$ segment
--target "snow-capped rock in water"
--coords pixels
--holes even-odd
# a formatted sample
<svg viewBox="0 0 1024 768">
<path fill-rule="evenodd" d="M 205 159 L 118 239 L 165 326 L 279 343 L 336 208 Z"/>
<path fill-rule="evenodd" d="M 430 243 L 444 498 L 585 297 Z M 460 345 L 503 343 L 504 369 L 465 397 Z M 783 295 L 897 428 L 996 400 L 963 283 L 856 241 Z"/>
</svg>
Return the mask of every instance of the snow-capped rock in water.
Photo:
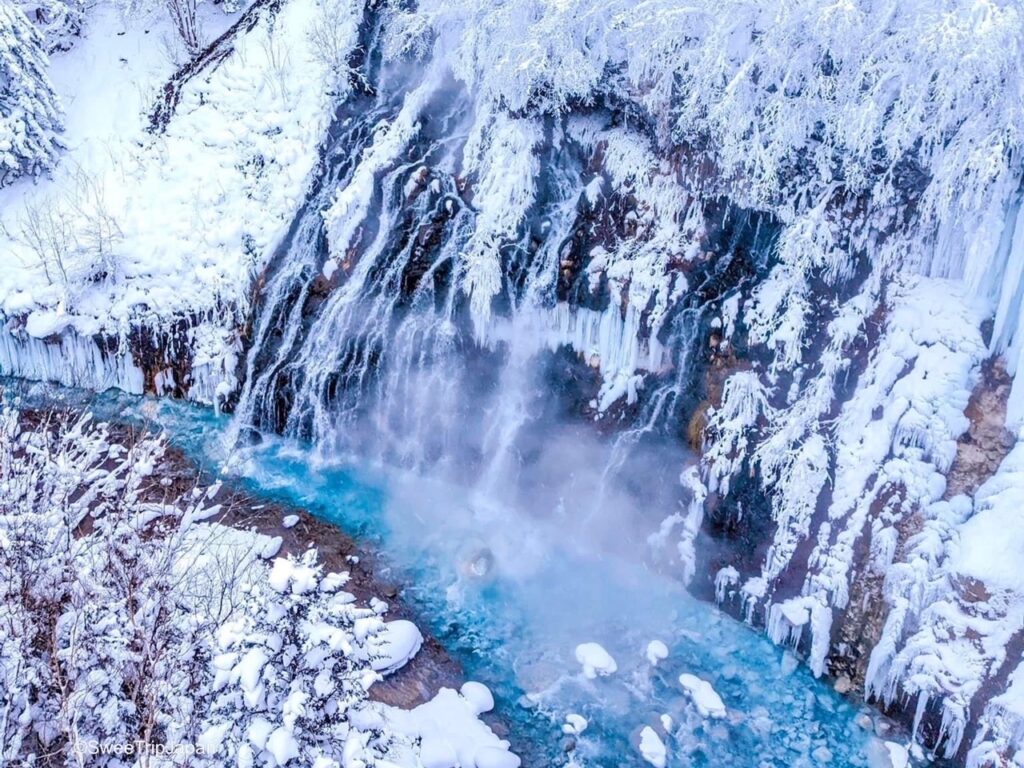
<svg viewBox="0 0 1024 768">
<path fill-rule="evenodd" d="M 565 722 L 562 727 L 563 732 L 569 735 L 580 735 L 588 728 L 589 724 L 586 718 L 578 714 L 572 713 L 566 715 Z"/>
<path fill-rule="evenodd" d="M 726 717 L 726 708 L 720 696 L 708 682 L 688 673 L 682 673 L 677 680 L 689 696 L 702 717 L 719 718 Z"/>
<path fill-rule="evenodd" d="M 267 430 L 409 468 L 431 469 L 529 506 L 557 469 L 568 478 L 600 462 L 596 519 L 582 515 L 570 533 L 585 542 L 637 521 L 601 515 L 656 506 L 661 524 L 620 538 L 647 542 L 651 561 L 801 656 L 815 675 L 833 674 L 891 711 L 902 710 L 922 746 L 979 766 L 1014 760 L 1022 744 L 1019 674 L 1024 589 L 1013 559 L 1024 537 L 1020 506 L 1024 385 L 1016 377 L 1024 352 L 1024 77 L 1024 14 L 1020 2 L 821 2 L 579 0 L 475 4 L 430 0 L 409 4 L 298 0 L 255 3 L 222 37 L 231 17 L 184 13 L 131 19 L 138 3 L 17 2 L 0 9 L 0 374 L 190 398 L 236 410 L 235 437 L 245 443 Z M 589 677 L 615 672 L 614 659 L 590 645 L 579 662 Z M 186 62 L 171 61 L 150 40 L 171 35 Z M 292 745 L 282 732 L 270 742 L 283 757 Z M 480 578 L 505 565 L 488 553 Z M 262 557 L 276 557 L 274 541 L 261 541 Z"/>
<path fill-rule="evenodd" d="M 575 652 L 576 661 L 582 666 L 583 675 L 589 679 L 594 679 L 599 676 L 603 677 L 611 675 L 617 671 L 618 667 L 615 661 L 607 651 L 599 643 L 589 642 L 577 646 Z"/>
<path fill-rule="evenodd" d="M 668 658 L 668 649 L 665 643 L 659 640 L 652 640 L 648 645 L 646 651 L 646 657 L 648 661 L 652 666 L 656 666 L 658 662 Z"/>
<path fill-rule="evenodd" d="M 906 768 L 909 764 L 909 751 L 905 746 L 892 742 L 885 742 L 884 746 L 889 757 L 892 768 Z"/>
<path fill-rule="evenodd" d="M 640 733 L 640 738 L 638 748 L 643 759 L 648 763 L 658 768 L 664 768 L 667 764 L 667 751 L 663 742 L 654 729 L 649 726 L 645 726 Z"/>
</svg>

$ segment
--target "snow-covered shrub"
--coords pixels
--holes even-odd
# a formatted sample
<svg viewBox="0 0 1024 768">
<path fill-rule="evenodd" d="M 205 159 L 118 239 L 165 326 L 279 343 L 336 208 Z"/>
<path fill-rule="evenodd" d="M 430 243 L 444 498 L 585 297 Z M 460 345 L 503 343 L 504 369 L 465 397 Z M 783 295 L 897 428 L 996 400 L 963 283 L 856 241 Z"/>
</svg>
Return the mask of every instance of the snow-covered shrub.
<svg viewBox="0 0 1024 768">
<path fill-rule="evenodd" d="M 302 555 L 302 559 L 276 559 L 268 580 L 252 584 L 240 615 L 219 629 L 219 651 L 212 660 L 216 671 L 205 729 L 199 742 L 215 765 L 227 760 L 242 766 L 278 766 L 296 758 L 304 765 L 327 766 L 372 764 L 389 746 L 381 731 L 361 731 L 353 726 L 350 716 L 365 703 L 367 689 L 378 677 L 371 667 L 372 640 L 384 624 L 372 610 L 355 606 L 351 595 L 338 589 L 348 580 L 341 574 L 323 574 L 314 549 Z"/>
<path fill-rule="evenodd" d="M 85 418 L 55 418 L 30 427 L 11 409 L 0 410 L 0 755 L 5 765 L 54 755 L 62 765 L 122 766 L 116 748 L 145 743 L 196 765 L 278 766 L 295 757 L 312 766 L 371 767 L 394 747 L 408 755 L 408 742 L 388 736 L 386 720 L 367 700 L 367 689 L 380 677 L 373 664 L 387 656 L 383 622 L 374 610 L 355 606 L 353 596 L 342 590 L 348 574 L 323 574 L 314 549 L 297 559 L 278 559 L 271 570 L 252 552 L 230 557 L 237 544 L 214 538 L 222 526 L 194 523 L 209 516 L 206 492 L 198 488 L 182 495 L 170 494 L 156 476 L 166 447 L 160 439 L 141 437 L 126 448 L 113 440 L 109 428 Z"/>
<path fill-rule="evenodd" d="M 167 14 L 174 32 L 174 39 L 166 38 L 164 42 L 172 59 L 177 60 L 180 54 L 179 45 L 184 49 L 185 63 L 196 56 L 202 49 L 206 41 L 203 31 L 202 21 L 199 15 L 199 6 L 203 0 L 113 0 L 115 6 L 126 21 L 145 17 L 158 12 Z M 221 4 L 225 13 L 232 13 L 238 10 L 239 5 L 229 0 Z"/>
<path fill-rule="evenodd" d="M 0 187 L 20 176 L 36 176 L 52 168 L 56 162 L 61 146 L 58 135 L 62 129 L 61 107 L 47 74 L 48 61 L 42 38 L 22 12 L 7 0 L 0 1 Z"/>
<path fill-rule="evenodd" d="M 164 744 L 190 715 L 189 684 L 178 679 L 202 669 L 196 662 L 198 618 L 179 609 L 175 595 L 175 571 L 189 514 L 174 506 L 146 502 L 141 492 L 164 448 L 160 440 L 142 440 L 127 449 L 112 442 L 105 426 L 92 427 L 88 417 L 22 430 L 16 413 L 4 410 L 0 440 L 0 608 L 5 616 L 0 631 L 0 696 L 5 714 L 2 749 L 8 761 L 44 752 L 63 754 L 68 764 L 75 764 L 97 744 L 129 744 L 138 739 Z"/>
</svg>

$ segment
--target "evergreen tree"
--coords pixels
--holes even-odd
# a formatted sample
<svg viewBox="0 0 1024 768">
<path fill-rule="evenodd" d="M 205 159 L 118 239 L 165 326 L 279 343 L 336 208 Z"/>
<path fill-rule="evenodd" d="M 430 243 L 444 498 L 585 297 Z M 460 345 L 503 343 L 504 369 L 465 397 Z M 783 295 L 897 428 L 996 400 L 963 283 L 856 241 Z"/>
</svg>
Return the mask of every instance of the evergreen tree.
<svg viewBox="0 0 1024 768">
<path fill-rule="evenodd" d="M 56 162 L 61 145 L 57 134 L 62 130 L 60 105 L 46 72 L 48 59 L 42 38 L 23 13 L 6 0 L 0 0 L 0 187 L 23 175 L 38 175 L 52 168 Z"/>
<path fill-rule="evenodd" d="M 42 35 L 45 50 L 49 53 L 69 50 L 81 34 L 84 21 L 85 7 L 85 0 L 17 0 L 17 4 L 26 16 L 36 27 Z"/>
</svg>

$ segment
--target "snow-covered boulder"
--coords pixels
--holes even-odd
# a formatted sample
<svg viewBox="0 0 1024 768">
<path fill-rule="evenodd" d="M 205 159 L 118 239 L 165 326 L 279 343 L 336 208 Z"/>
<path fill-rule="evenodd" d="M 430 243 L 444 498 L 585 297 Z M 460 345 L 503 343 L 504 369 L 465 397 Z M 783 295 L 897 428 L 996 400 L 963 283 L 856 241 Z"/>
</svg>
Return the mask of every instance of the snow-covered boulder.
<svg viewBox="0 0 1024 768">
<path fill-rule="evenodd" d="M 723 718 L 726 714 L 726 708 L 720 696 L 708 682 L 688 673 L 682 673 L 678 679 L 679 683 L 695 705 L 702 717 Z"/>
<path fill-rule="evenodd" d="M 575 652 L 576 660 L 582 667 L 584 676 L 589 679 L 593 679 L 599 676 L 603 677 L 614 674 L 618 668 L 617 664 L 610 654 L 599 643 L 589 642 L 577 646 Z"/>
<path fill-rule="evenodd" d="M 371 663 L 372 668 L 382 674 L 391 674 L 404 666 L 412 660 L 421 648 L 423 641 L 422 632 L 411 622 L 404 619 L 385 623 L 383 629 L 376 637 L 374 644 L 375 653 Z"/>
<path fill-rule="evenodd" d="M 667 750 L 665 744 L 654 729 L 649 726 L 645 726 L 642 730 L 640 734 L 638 749 L 643 759 L 656 768 L 665 768 L 667 761 Z"/>
</svg>

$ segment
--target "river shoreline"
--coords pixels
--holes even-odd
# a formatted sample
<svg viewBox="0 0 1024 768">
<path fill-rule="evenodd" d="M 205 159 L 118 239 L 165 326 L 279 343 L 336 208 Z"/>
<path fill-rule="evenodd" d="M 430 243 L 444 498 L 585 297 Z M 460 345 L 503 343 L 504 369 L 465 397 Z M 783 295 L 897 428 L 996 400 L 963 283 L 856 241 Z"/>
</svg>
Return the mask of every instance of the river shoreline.
<svg viewBox="0 0 1024 768">
<path fill-rule="evenodd" d="M 208 499 L 223 509 L 208 519 L 212 522 L 282 540 L 278 556 L 297 555 L 315 547 L 326 572 L 348 572 L 351 578 L 346 587 L 364 605 L 373 599 L 384 600 L 388 606 L 386 620 L 409 619 L 419 627 L 423 636 L 423 644 L 416 656 L 403 667 L 374 685 L 369 691 L 371 699 L 403 709 L 413 708 L 430 700 L 444 687 L 457 689 L 467 680 L 461 666 L 426 629 L 413 610 L 401 599 L 402 586 L 380 576 L 381 565 L 378 556 L 337 527 L 317 518 L 302 508 L 257 496 L 232 479 L 217 477 L 190 459 L 183 450 L 168 442 L 166 450 L 154 474 L 161 481 L 145 488 L 152 501 L 182 497 L 198 485 L 216 487 L 216 493 Z M 89 410 L 61 404 L 52 408 L 14 406 L 24 427 L 37 426 L 63 413 L 76 418 Z M 113 440 L 127 448 L 149 433 L 148 429 L 128 423 L 104 419 Z M 489 725 L 500 732 L 506 730 L 502 724 L 488 716 Z M 298 517 L 298 522 L 286 528 L 283 521 L 290 516 Z"/>
</svg>

